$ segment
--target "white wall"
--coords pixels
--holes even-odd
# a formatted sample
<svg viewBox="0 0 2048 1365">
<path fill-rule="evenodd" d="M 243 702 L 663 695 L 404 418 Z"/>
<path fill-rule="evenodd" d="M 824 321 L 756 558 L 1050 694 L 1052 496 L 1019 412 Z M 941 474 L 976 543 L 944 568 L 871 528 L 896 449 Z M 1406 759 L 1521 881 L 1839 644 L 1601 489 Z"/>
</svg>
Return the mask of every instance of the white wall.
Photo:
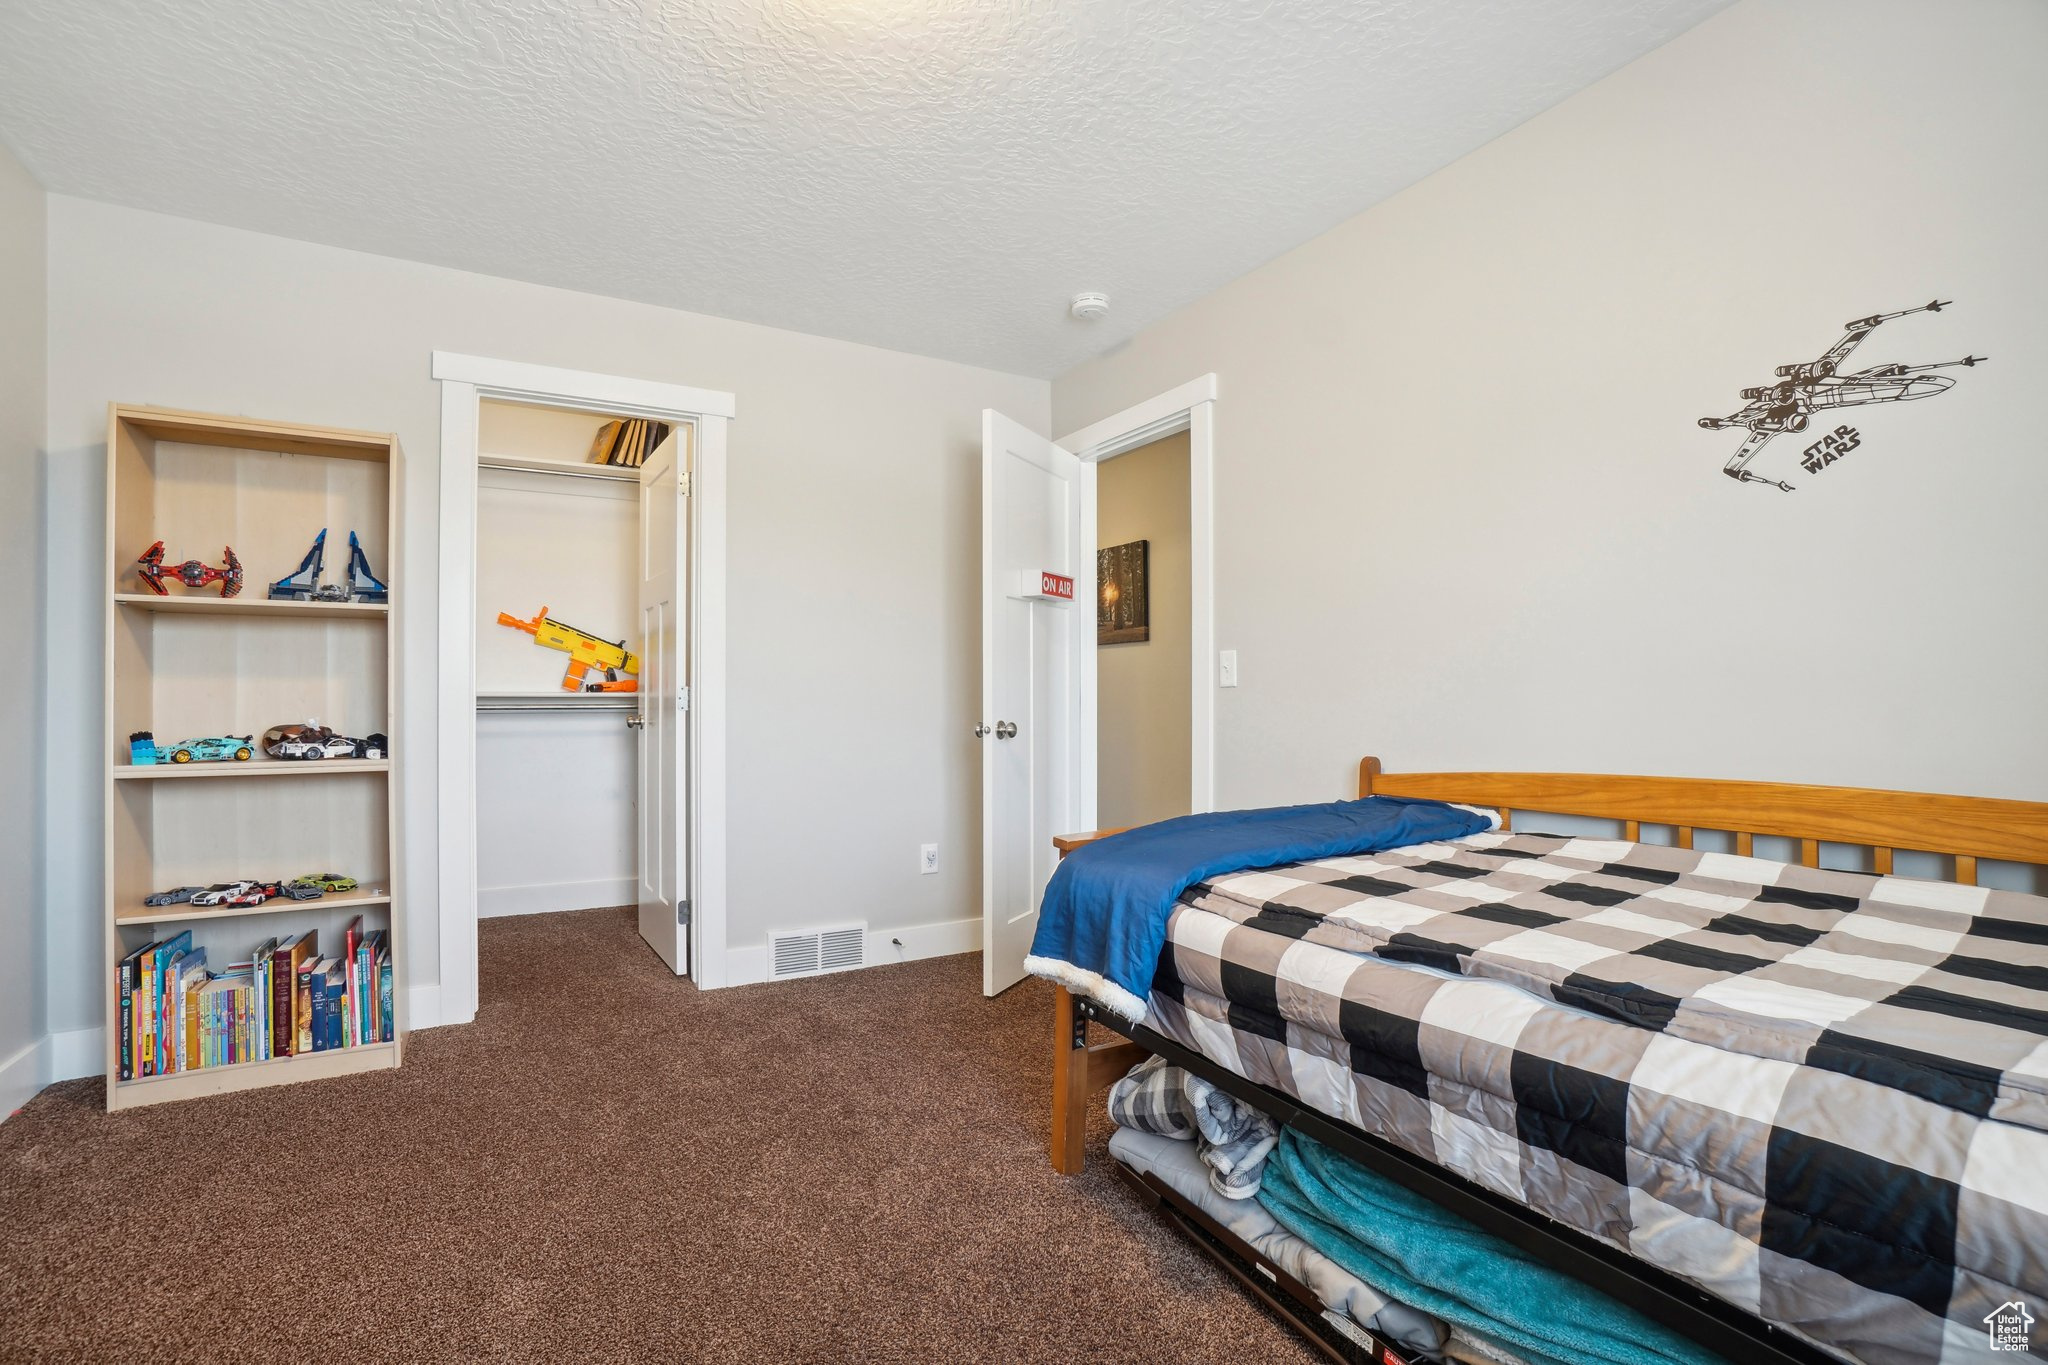
<svg viewBox="0 0 2048 1365">
<path fill-rule="evenodd" d="M 2039 376 L 2048 368 L 2048 82 L 2048 6 L 2026 0 L 1931 6 L 1903 0 L 1748 0 L 1391 200 L 1148 329 L 1127 346 L 1054 381 L 1055 428 L 1071 431 L 1205 371 L 1217 371 L 1218 645 L 1240 651 L 1242 686 L 1219 693 L 1219 802 L 1238 806 L 1348 795 L 1359 755 L 1376 752 L 1394 769 L 1557 768 L 1842 783 L 2036 799 L 2048 798 L 2048 540 Z M 1833 345 L 1847 320 L 1940 297 L 1955 306 L 1881 327 L 1854 359 L 1864 365 L 1989 356 L 1939 398 L 1847 411 L 1864 445 L 1817 476 L 1797 471 L 1800 437 L 1781 437 L 1765 458 L 1799 487 L 1789 494 L 1721 476 L 1743 433 L 1701 431 L 1695 419 L 1735 411 L 1738 391 Z"/>
<path fill-rule="evenodd" d="M 1097 542 L 1102 548 L 1140 540 L 1148 541 L 1148 640 L 1098 646 L 1098 761 L 1097 826 L 1107 828 L 1149 823 L 1189 812 L 1191 783 L 1191 710 L 1189 658 L 1191 630 L 1190 485 L 1190 436 L 1183 431 L 1102 462 L 1097 467 Z"/>
<path fill-rule="evenodd" d="M 41 827 L 37 778 L 43 750 L 39 721 L 41 677 L 30 649 L 40 635 L 44 540 L 36 491 L 44 479 L 46 272 L 45 193 L 5 146 L 0 144 L 0 473 L 11 495 L 0 499 L 0 588 L 14 663 L 0 680 L 0 734 L 7 737 L 6 767 L 12 780 L 0 785 L 0 873 L 8 883 L 0 895 L 0 941 L 10 946 L 0 954 L 0 1118 L 4 1118 L 42 1083 L 44 909 L 37 852 Z"/>
<path fill-rule="evenodd" d="M 403 950 L 414 983 L 436 980 L 434 786 L 438 393 L 428 366 L 434 348 L 729 390 L 739 402 L 730 442 L 730 943 L 757 946 L 769 929 L 859 916 L 878 928 L 958 921 L 978 914 L 978 566 L 979 410 L 996 406 L 1041 432 L 1050 426 L 1046 382 L 746 324 L 407 263 L 57 196 L 50 198 L 50 634 L 96 631 L 102 559 L 104 404 L 113 399 L 397 431 L 406 446 L 406 525 L 393 579 L 404 621 L 405 865 L 412 895 Z M 52 881 L 52 1027 L 81 1028 L 99 1023 L 97 840 L 101 751 L 96 650 L 46 652 L 51 687 L 48 866 L 63 873 Z M 918 876 L 917 845 L 942 843 L 941 874 Z"/>
</svg>

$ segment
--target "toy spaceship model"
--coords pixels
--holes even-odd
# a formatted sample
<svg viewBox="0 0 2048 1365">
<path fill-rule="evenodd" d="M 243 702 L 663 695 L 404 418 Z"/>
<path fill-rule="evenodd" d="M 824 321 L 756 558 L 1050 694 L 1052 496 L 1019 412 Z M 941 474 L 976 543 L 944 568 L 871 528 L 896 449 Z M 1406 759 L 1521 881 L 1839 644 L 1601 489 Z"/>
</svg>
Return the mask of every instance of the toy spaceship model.
<svg viewBox="0 0 2048 1365">
<path fill-rule="evenodd" d="M 355 531 L 348 536 L 350 551 L 346 579 L 343 583 L 325 584 L 321 582 L 327 529 L 323 528 L 316 537 L 297 570 L 270 585 L 268 595 L 272 600 L 384 603 L 389 601 L 388 587 L 373 574 Z"/>
<path fill-rule="evenodd" d="M 164 565 L 165 551 L 164 543 L 158 540 L 137 559 L 141 581 L 158 596 L 170 596 L 163 580 L 171 576 L 188 588 L 197 589 L 216 581 L 222 582 L 221 597 L 231 599 L 239 594 L 243 585 L 243 567 L 231 547 L 224 547 L 225 568 L 215 568 L 193 558 L 169 567 Z"/>
<path fill-rule="evenodd" d="M 1748 465 L 1775 435 L 1805 431 L 1815 411 L 1932 397 L 1951 389 L 1956 379 L 1927 372 L 1949 367 L 1973 367 L 1987 358 L 1971 355 L 1955 361 L 1913 366 L 1893 363 L 1844 374 L 1838 372 L 1841 362 L 1874 330 L 1886 321 L 1918 313 L 1940 311 L 1952 302 L 1937 299 L 1924 306 L 1863 318 L 1846 324 L 1846 335 L 1814 362 L 1777 366 L 1778 383 L 1740 390 L 1748 405 L 1723 418 L 1699 418 L 1699 426 L 1712 430 L 1741 426 L 1750 433 L 1724 467 L 1724 473 L 1740 482 L 1759 482 L 1792 492 L 1791 484 L 1750 472 Z"/>
</svg>

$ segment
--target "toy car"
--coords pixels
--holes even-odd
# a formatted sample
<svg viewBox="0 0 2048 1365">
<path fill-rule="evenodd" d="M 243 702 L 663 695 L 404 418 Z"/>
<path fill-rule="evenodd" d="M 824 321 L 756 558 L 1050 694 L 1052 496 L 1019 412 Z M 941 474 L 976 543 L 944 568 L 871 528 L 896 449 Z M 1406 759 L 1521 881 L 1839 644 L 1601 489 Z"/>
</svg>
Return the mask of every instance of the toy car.
<svg viewBox="0 0 2048 1365">
<path fill-rule="evenodd" d="M 323 888 L 302 878 L 290 882 L 278 883 L 276 895 L 295 900 L 307 900 L 319 898 L 323 893 Z"/>
<path fill-rule="evenodd" d="M 190 903 L 196 906 L 216 906 L 231 903 L 231 898 L 245 896 L 258 885 L 250 880 L 221 884 L 215 884 L 192 897 Z M 247 903 L 242 901 L 232 901 L 237 904 Z"/>
<path fill-rule="evenodd" d="M 153 543 L 138 559 L 139 575 L 145 587 L 159 596 L 169 596 L 164 578 L 169 575 L 188 588 L 197 589 L 217 581 L 222 583 L 221 597 L 232 598 L 242 590 L 244 576 L 243 567 L 231 547 L 224 547 L 225 567 L 215 568 L 193 558 L 166 568 L 164 543 L 160 540 Z"/>
<path fill-rule="evenodd" d="M 146 896 L 144 906 L 157 907 L 187 903 L 203 892 L 206 888 L 195 886 L 184 886 Z"/>
<path fill-rule="evenodd" d="M 296 887 L 311 887 L 323 892 L 343 892 L 355 890 L 359 884 L 355 878 L 330 873 L 308 875 L 298 878 L 291 884 Z"/>
<path fill-rule="evenodd" d="M 168 755 L 168 761 L 177 764 L 214 761 L 249 761 L 253 756 L 253 736 L 234 737 L 230 735 L 188 739 L 166 747 L 161 753 Z"/>
<path fill-rule="evenodd" d="M 281 725 L 267 730 L 263 740 L 264 750 L 274 758 L 305 761 L 372 757 L 384 757 L 384 736 L 374 734 L 366 741 L 340 735 L 310 720 L 302 725 Z"/>
<path fill-rule="evenodd" d="M 231 906 L 242 907 L 251 907 L 259 905 L 280 893 L 280 887 L 275 883 L 257 882 L 243 882 L 235 884 L 241 889 L 229 894 L 224 903 Z"/>
</svg>

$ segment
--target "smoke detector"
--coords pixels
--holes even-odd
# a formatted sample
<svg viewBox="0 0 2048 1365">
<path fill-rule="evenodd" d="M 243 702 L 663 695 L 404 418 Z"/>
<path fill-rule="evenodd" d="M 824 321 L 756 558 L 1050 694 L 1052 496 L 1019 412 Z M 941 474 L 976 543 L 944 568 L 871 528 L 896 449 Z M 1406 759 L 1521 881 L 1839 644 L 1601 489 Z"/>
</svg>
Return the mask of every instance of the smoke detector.
<svg viewBox="0 0 2048 1365">
<path fill-rule="evenodd" d="M 1109 309 L 1109 300 L 1106 294 L 1090 291 L 1076 294 L 1070 303 L 1070 313 L 1073 318 L 1085 321 L 1094 321 L 1106 315 Z"/>
</svg>

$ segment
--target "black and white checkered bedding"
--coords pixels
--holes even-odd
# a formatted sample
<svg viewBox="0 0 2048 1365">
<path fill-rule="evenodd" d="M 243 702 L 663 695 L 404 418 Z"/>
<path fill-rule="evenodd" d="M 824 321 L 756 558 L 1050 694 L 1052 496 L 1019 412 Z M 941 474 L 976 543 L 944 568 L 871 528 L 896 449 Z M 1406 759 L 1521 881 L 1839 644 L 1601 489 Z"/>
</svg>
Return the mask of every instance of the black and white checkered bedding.
<svg viewBox="0 0 2048 1365">
<path fill-rule="evenodd" d="M 1885 1364 L 1994 1360 L 1985 1319 L 2016 1299 L 2038 1314 L 2048 1302 L 2048 899 L 1615 841 L 1491 833 L 1451 842 L 1238 874 L 1191 888 L 1173 914 L 1145 1022 L 1214 1060 L 1665 1268 L 1849 1358 Z"/>
</svg>

